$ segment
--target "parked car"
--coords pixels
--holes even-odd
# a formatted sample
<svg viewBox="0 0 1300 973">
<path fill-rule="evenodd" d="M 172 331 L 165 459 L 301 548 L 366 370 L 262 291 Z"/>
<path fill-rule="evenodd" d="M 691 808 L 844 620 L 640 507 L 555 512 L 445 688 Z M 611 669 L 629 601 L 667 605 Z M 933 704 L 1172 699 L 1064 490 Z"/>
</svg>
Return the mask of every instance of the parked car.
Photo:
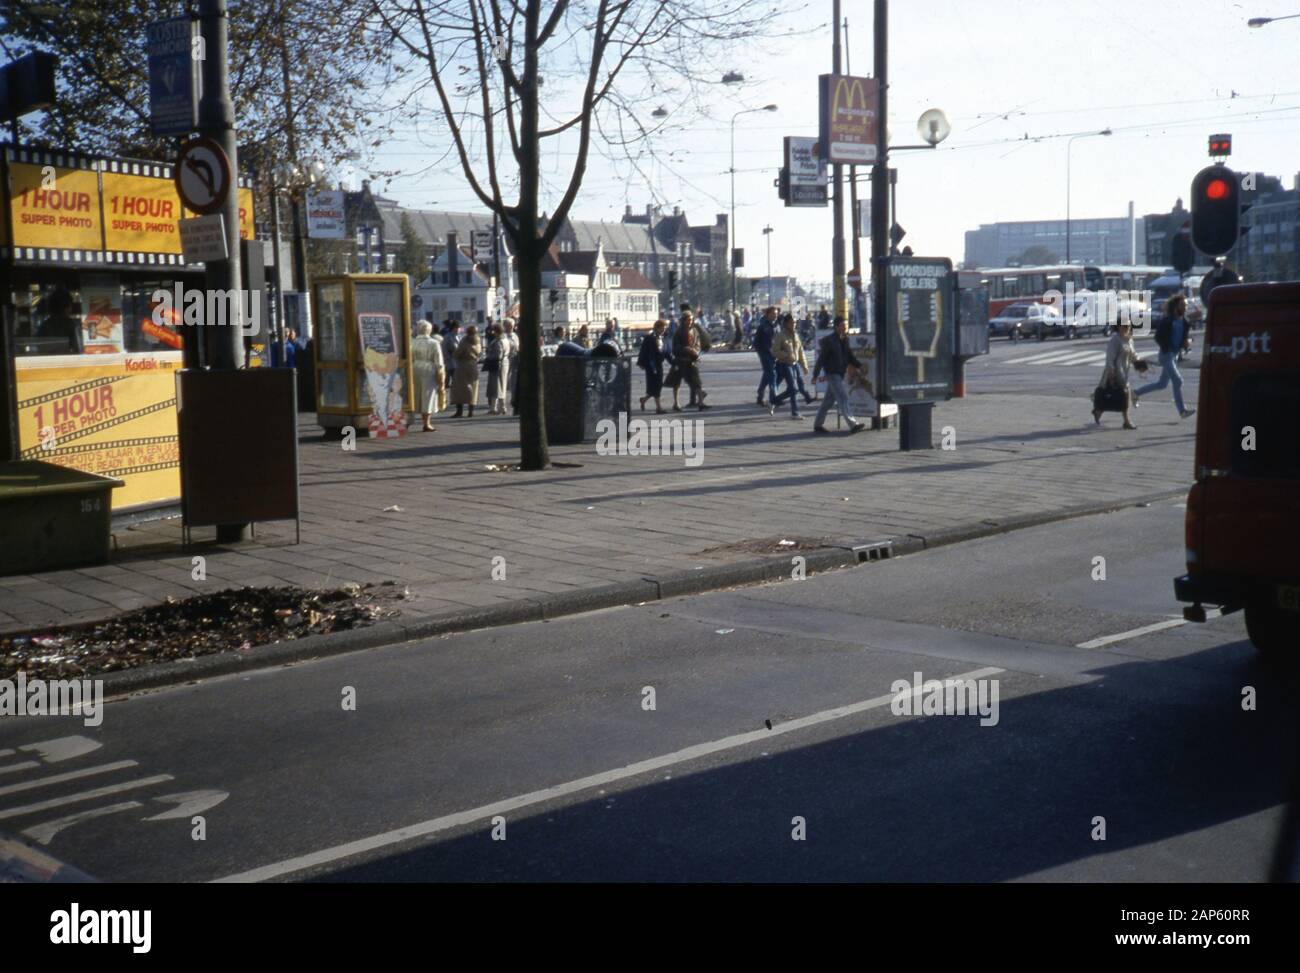
<svg viewBox="0 0 1300 973">
<path fill-rule="evenodd" d="M 996 316 L 989 320 L 989 337 L 1004 336 L 1013 341 L 1017 341 L 1023 338 L 1035 337 L 1042 341 L 1049 332 L 1061 328 L 1061 314 L 1055 307 L 1029 302 L 1019 302 L 1007 306 Z"/>
</svg>

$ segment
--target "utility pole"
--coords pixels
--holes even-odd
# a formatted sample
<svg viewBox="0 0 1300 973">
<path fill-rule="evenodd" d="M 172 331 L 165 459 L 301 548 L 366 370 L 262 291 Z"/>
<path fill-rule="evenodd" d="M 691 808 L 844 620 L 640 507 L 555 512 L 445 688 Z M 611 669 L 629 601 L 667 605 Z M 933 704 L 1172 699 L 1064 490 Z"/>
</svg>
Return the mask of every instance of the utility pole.
<svg viewBox="0 0 1300 973">
<path fill-rule="evenodd" d="M 293 240 L 293 269 L 294 289 L 299 295 L 298 300 L 299 316 L 297 323 L 300 334 L 305 338 L 311 329 L 307 319 L 310 314 L 306 275 L 307 256 L 305 239 L 302 227 L 300 196 L 303 191 L 300 186 L 296 192 L 291 192 L 290 197 Z M 287 48 L 285 14 L 288 0 L 281 0 L 279 11 L 280 45 L 281 63 L 285 102 L 286 136 L 290 162 L 296 167 L 298 159 L 289 54 Z"/>
<path fill-rule="evenodd" d="M 844 212 L 842 190 L 842 165 L 836 162 L 832 167 L 832 176 L 834 188 L 833 205 L 833 249 L 832 260 L 835 315 L 842 315 L 847 319 L 845 250 L 844 231 Z M 833 0 L 833 56 L 832 73 L 837 76 L 841 74 L 841 42 L 840 38 L 841 6 L 840 0 Z"/>
<path fill-rule="evenodd" d="M 876 159 L 871 171 L 871 246 L 872 316 L 876 339 L 877 354 L 881 355 L 882 347 L 880 333 L 885 321 L 885 259 L 889 247 L 887 107 L 888 78 L 887 57 L 888 0 L 874 0 L 873 44 L 874 48 L 874 72 L 878 95 L 878 106 L 876 144 Z M 882 370 L 884 366 L 883 359 L 879 359 Z"/>
<path fill-rule="evenodd" d="M 857 185 L 857 165 L 851 165 L 849 171 L 850 208 L 851 206 L 850 222 L 852 237 L 853 266 L 861 276 L 862 269 L 860 240 L 862 228 L 860 224 Z M 851 75 L 851 46 L 849 40 L 848 21 L 844 19 L 845 72 Z M 847 295 L 852 299 L 854 308 L 859 307 L 857 294 Z M 866 328 L 866 321 L 860 321 L 859 326 L 864 332 Z"/>
<path fill-rule="evenodd" d="M 229 162 L 230 182 L 225 203 L 219 211 L 223 217 L 228 256 L 226 260 L 206 261 L 205 282 L 209 295 L 215 291 L 237 294 L 235 319 L 217 327 L 213 321 L 203 330 L 209 351 L 208 360 L 214 370 L 235 370 L 244 366 L 242 325 L 247 306 L 242 289 L 239 210 L 237 141 L 234 124 L 234 110 L 229 91 L 228 64 L 228 13 L 226 0 L 199 0 L 200 29 L 204 42 L 206 55 L 202 62 L 203 94 L 199 104 L 199 132 L 217 141 Z M 222 524 L 217 526 L 217 541 L 223 543 L 237 542 L 249 539 L 249 524 Z"/>
</svg>

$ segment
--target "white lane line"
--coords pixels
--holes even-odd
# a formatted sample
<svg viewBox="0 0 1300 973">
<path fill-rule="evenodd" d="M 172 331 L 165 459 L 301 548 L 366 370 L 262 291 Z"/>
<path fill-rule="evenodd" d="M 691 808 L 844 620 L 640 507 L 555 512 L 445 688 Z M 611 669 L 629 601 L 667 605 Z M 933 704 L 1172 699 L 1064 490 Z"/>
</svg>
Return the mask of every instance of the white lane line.
<svg viewBox="0 0 1300 973">
<path fill-rule="evenodd" d="M 1076 647 L 1088 649 L 1103 647 L 1110 644 L 1134 638 L 1154 632 L 1172 628 L 1186 624 L 1186 619 L 1177 618 L 1163 621 L 1112 635 L 1106 636 L 1080 643 Z"/>
<path fill-rule="evenodd" d="M 125 760 L 89 768 L 57 774 L 34 780 L 0 787 L 0 796 L 16 793 L 41 787 L 136 766 L 137 762 L 133 760 Z"/>
<path fill-rule="evenodd" d="M 41 766 L 39 762 L 33 761 L 26 761 L 6 766 L 0 767 L 0 774 L 2 774 L 27 769 L 38 768 Z"/>
<path fill-rule="evenodd" d="M 80 822 L 143 806 L 139 801 L 128 801 L 104 807 L 91 809 L 48 822 L 44 822 L 25 829 L 21 834 L 47 846 L 59 832 Z"/>
<path fill-rule="evenodd" d="M 734 735 L 568 782 L 475 808 L 447 815 L 214 880 L 220 883 L 258 882 L 276 878 L 509 812 L 656 771 L 679 764 L 841 719 L 890 704 L 895 696 L 890 694 L 823 711 L 766 728 Z M 989 667 L 946 678 L 960 680 L 984 678 L 1004 672 L 1002 668 Z"/>
<path fill-rule="evenodd" d="M 163 774 L 86 791 L 29 805 L 0 809 L 0 820 L 36 813 L 66 805 L 155 784 L 173 780 L 171 775 Z"/>
</svg>

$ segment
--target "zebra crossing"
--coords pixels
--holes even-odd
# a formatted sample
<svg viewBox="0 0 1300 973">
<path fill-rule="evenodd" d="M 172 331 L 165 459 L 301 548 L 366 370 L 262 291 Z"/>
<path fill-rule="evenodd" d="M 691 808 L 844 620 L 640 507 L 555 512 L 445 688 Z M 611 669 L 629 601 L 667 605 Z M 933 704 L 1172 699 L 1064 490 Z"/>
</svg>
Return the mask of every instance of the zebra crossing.
<svg viewBox="0 0 1300 973">
<path fill-rule="evenodd" d="M 1104 348 L 1095 348 L 1084 350 L 1075 349 L 1050 351 L 1032 354 L 1000 361 L 996 364 L 1009 365 L 1045 365 L 1070 367 L 1083 366 L 1103 366 L 1107 354 Z"/>
</svg>

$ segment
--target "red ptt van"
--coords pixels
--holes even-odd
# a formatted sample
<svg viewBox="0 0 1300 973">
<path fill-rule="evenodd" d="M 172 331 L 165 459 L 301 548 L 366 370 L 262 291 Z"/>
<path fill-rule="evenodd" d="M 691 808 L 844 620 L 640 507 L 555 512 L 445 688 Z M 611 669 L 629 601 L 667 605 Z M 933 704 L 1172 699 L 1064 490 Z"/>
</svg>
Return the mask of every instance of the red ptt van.
<svg viewBox="0 0 1300 973">
<path fill-rule="evenodd" d="M 1248 633 L 1256 648 L 1268 654 L 1292 654 L 1300 662 L 1300 282 L 1218 286 L 1211 293 L 1200 380 L 1195 453 L 1195 482 L 1188 496 L 1185 526 L 1187 574 L 1173 581 L 1177 600 L 1192 603 L 1183 609 L 1187 620 L 1205 621 L 1205 604 L 1220 606 L 1225 613 L 1244 608 Z"/>
</svg>

